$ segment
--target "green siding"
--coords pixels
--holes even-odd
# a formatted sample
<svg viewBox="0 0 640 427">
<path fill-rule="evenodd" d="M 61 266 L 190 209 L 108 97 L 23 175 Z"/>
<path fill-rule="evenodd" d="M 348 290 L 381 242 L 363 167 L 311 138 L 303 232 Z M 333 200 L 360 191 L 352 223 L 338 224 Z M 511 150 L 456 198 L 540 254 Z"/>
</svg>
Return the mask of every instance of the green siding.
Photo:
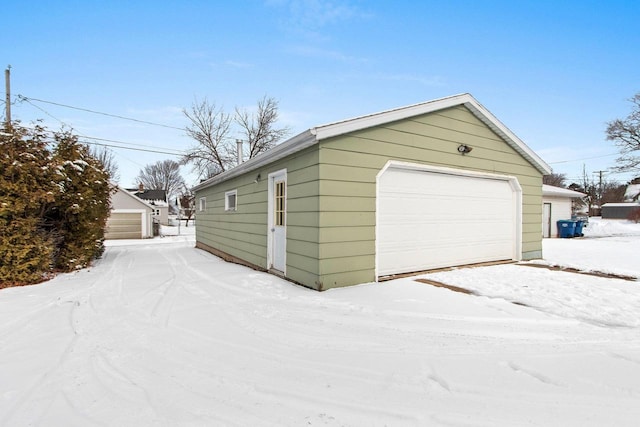
<svg viewBox="0 0 640 427">
<path fill-rule="evenodd" d="M 340 136 L 320 142 L 320 249 L 320 279 L 323 288 L 342 286 L 375 280 L 375 234 L 376 176 L 389 160 L 393 160 L 516 176 L 523 190 L 523 257 L 530 258 L 541 254 L 541 173 L 464 107 L 460 106 Z M 466 144 L 474 148 L 470 154 L 463 156 L 456 151 L 459 144 Z"/>
<path fill-rule="evenodd" d="M 197 241 L 262 268 L 267 268 L 267 244 L 268 174 L 283 169 L 287 169 L 287 277 L 297 282 L 313 287 L 318 280 L 319 265 L 318 261 L 319 245 L 318 247 L 319 185 L 318 181 L 319 171 L 317 145 L 256 170 L 213 186 L 197 191 L 196 200 L 205 196 L 207 200 L 207 208 L 205 212 L 196 212 L 197 221 L 196 234 Z M 233 212 L 224 212 L 224 192 L 237 188 L 237 210 Z M 253 182 L 259 173 L 261 177 L 259 182 Z"/>
</svg>

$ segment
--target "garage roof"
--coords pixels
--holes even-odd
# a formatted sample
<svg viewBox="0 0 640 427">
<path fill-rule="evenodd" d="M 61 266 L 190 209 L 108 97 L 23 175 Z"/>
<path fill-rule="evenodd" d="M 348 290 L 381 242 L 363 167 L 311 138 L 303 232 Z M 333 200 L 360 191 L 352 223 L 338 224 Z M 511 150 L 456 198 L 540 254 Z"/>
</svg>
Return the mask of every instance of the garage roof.
<svg viewBox="0 0 640 427">
<path fill-rule="evenodd" d="M 586 194 L 572 190 L 554 186 L 543 184 L 543 196 L 550 196 L 572 198 L 581 198 L 586 196 Z"/>
<path fill-rule="evenodd" d="M 264 153 L 249 160 L 234 168 L 213 177 L 195 186 L 193 190 L 199 190 L 211 186 L 256 169 L 266 164 L 276 161 L 315 144 L 325 139 L 372 127 L 453 107 L 463 105 L 533 165 L 542 174 L 551 174 L 551 168 L 543 160 L 470 94 L 466 93 L 371 114 L 318 126 L 301 133 L 282 143 Z"/>
</svg>

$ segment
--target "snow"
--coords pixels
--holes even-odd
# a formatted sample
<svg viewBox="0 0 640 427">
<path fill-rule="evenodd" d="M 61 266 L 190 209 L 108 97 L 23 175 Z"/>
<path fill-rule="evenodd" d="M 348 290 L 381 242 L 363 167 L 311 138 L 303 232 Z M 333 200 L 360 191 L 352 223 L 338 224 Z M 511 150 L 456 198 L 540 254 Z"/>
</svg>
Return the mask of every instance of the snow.
<svg viewBox="0 0 640 427">
<path fill-rule="evenodd" d="M 91 268 L 60 276 L 40 285 L 0 290 L 0 425 L 228 426 L 384 426 L 636 426 L 640 412 L 640 282 L 518 265 L 465 268 L 317 293 L 267 274 L 228 263 L 194 247 L 194 227 L 163 227 L 163 238 L 109 242 L 103 259 Z M 564 265 L 587 270 L 602 270 L 640 277 L 640 266 L 630 260 L 640 247 L 640 225 L 628 222 L 591 219 L 582 239 L 544 239 L 545 259 L 537 265 Z M 467 295 L 417 282 L 418 277 L 471 289 L 477 295 Z"/>
<path fill-rule="evenodd" d="M 632 201 L 636 199 L 640 196 L 640 184 L 629 184 L 626 189 L 624 197 L 625 201 Z"/>
<path fill-rule="evenodd" d="M 573 198 L 581 198 L 586 196 L 586 194 L 572 190 L 554 186 L 546 184 L 543 184 L 543 196 L 555 196 Z"/>
</svg>

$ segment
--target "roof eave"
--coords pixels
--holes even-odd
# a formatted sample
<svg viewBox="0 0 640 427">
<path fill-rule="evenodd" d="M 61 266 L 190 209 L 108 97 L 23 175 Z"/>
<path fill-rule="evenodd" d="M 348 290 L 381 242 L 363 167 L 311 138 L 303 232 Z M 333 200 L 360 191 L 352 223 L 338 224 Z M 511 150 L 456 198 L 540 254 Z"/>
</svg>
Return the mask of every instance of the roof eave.
<svg viewBox="0 0 640 427">
<path fill-rule="evenodd" d="M 549 175 L 552 171 L 551 167 L 543 160 L 521 140 L 506 126 L 473 97 L 469 94 L 470 100 L 464 104 L 475 116 L 502 138 L 513 148 L 536 168 L 542 175 Z"/>
<path fill-rule="evenodd" d="M 266 152 L 236 167 L 207 180 L 195 186 L 192 190 L 197 191 L 259 168 L 268 163 L 275 161 L 302 150 L 322 140 L 373 127 L 461 105 L 465 106 L 480 120 L 512 147 L 543 175 L 551 174 L 551 167 L 546 163 L 509 129 L 471 95 L 466 93 L 447 97 L 367 115 L 332 123 L 311 128 Z"/>
<path fill-rule="evenodd" d="M 274 162 L 306 148 L 318 142 L 312 129 L 310 129 L 297 135 L 290 139 L 255 157 L 246 161 L 235 167 L 213 177 L 193 187 L 192 190 L 197 191 L 204 189 L 257 169 L 267 164 Z"/>
<path fill-rule="evenodd" d="M 497 134 L 544 175 L 551 173 L 551 167 L 545 162 L 496 117 L 480 103 L 470 93 L 464 93 L 403 107 L 320 126 L 314 128 L 318 140 L 321 140 L 380 125 L 461 105 L 466 107 L 480 120 Z"/>
</svg>

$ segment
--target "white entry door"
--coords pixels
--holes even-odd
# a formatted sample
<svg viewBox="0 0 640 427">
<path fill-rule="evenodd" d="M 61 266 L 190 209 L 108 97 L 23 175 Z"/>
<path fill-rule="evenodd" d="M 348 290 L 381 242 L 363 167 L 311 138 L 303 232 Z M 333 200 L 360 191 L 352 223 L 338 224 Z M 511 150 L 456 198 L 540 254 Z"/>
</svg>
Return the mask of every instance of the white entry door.
<svg viewBox="0 0 640 427">
<path fill-rule="evenodd" d="M 269 174 L 269 196 L 268 207 L 269 211 L 268 218 L 268 253 L 267 259 L 270 270 L 276 270 L 284 274 L 286 273 L 286 219 L 287 214 L 286 209 L 286 197 L 287 189 L 286 170 L 283 170 Z"/>
<path fill-rule="evenodd" d="M 513 178 L 467 171 L 423 166 L 412 167 L 400 165 L 383 170 L 378 180 L 377 241 L 377 268 L 379 277 L 422 270 L 490 261 L 519 259 L 520 207 L 519 186 Z"/>
</svg>

